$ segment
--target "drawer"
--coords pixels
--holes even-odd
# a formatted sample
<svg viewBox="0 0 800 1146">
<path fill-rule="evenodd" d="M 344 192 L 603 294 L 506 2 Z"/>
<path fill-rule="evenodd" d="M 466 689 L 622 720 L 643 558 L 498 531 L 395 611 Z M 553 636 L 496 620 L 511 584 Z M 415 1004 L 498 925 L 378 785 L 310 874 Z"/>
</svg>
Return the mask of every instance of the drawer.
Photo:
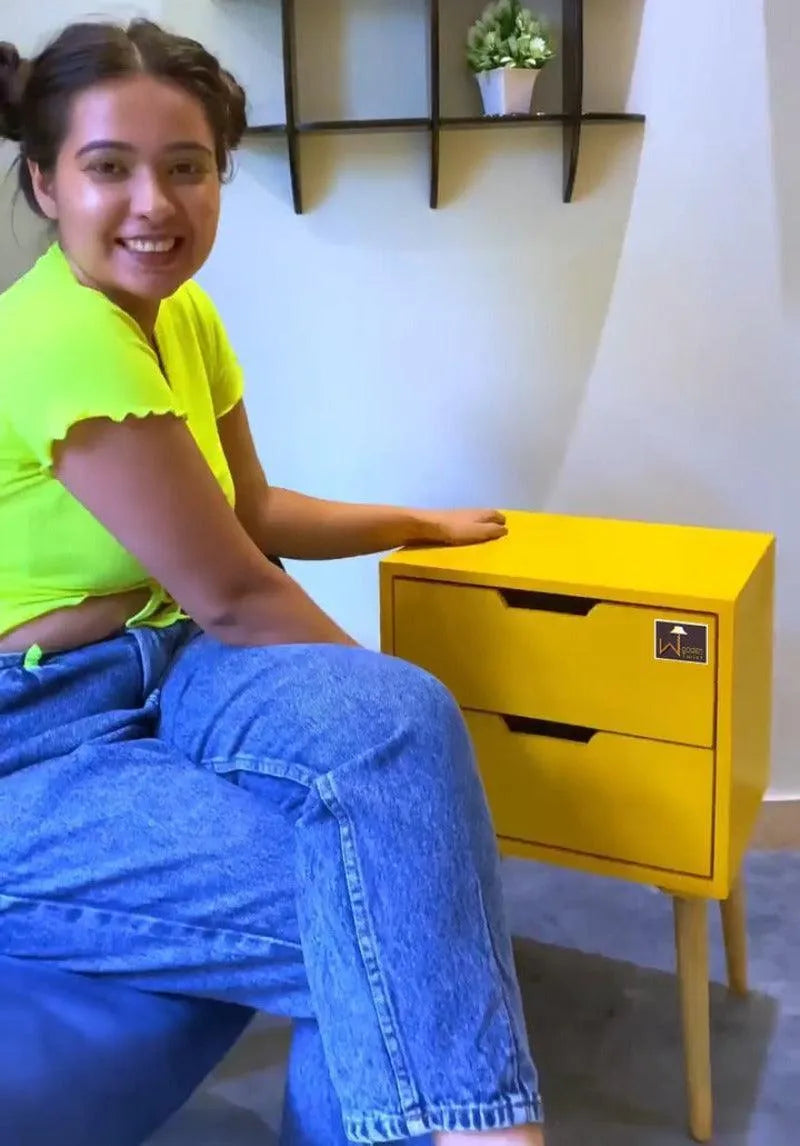
<svg viewBox="0 0 800 1146">
<path fill-rule="evenodd" d="M 606 733 L 595 733 L 588 742 L 510 729 L 503 716 L 468 711 L 464 714 L 472 737 L 497 833 L 501 837 L 605 859 L 705 877 L 711 874 L 714 763 L 714 751 Z"/>
<path fill-rule="evenodd" d="M 534 717 L 632 735 L 706 747 L 714 745 L 716 623 L 713 615 L 681 614 L 626 604 L 584 602 L 579 598 L 561 597 L 429 581 L 397 578 L 393 581 L 394 653 L 430 671 L 449 687 L 462 707 Z M 655 620 L 707 626 L 707 663 L 655 658 Z"/>
</svg>

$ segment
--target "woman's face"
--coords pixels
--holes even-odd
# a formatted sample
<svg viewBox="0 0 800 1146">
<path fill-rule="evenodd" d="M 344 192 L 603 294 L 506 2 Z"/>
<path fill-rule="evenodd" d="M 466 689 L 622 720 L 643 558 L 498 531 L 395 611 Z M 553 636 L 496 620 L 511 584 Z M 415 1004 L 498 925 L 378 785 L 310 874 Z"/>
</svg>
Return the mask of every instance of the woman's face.
<svg viewBox="0 0 800 1146">
<path fill-rule="evenodd" d="M 102 292 L 125 309 L 151 333 L 160 302 L 196 273 L 209 256 L 216 235 L 220 208 L 220 176 L 215 158 L 214 136 L 201 103 L 178 86 L 146 75 L 102 83 L 78 95 L 72 105 L 68 135 L 63 142 L 54 172 L 48 176 L 32 166 L 34 185 L 42 210 L 57 223 L 61 244 L 79 281 Z"/>
</svg>

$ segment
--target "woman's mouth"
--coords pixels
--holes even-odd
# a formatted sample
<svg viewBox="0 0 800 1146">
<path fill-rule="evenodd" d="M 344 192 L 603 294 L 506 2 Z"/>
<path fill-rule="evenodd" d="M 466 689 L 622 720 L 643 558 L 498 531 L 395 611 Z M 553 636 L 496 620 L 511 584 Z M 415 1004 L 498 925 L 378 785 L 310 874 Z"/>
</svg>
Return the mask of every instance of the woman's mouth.
<svg viewBox="0 0 800 1146">
<path fill-rule="evenodd" d="M 147 239 L 141 238 L 120 240 L 127 249 L 135 253 L 141 253 L 145 254 L 154 253 L 166 253 L 174 249 L 179 240 L 175 237 L 158 239 Z"/>
<path fill-rule="evenodd" d="M 117 240 L 118 245 L 128 254 L 133 257 L 140 266 L 157 268 L 170 266 L 184 243 L 183 237 L 175 236 L 160 236 L 158 237 L 142 237 L 122 238 Z"/>
</svg>

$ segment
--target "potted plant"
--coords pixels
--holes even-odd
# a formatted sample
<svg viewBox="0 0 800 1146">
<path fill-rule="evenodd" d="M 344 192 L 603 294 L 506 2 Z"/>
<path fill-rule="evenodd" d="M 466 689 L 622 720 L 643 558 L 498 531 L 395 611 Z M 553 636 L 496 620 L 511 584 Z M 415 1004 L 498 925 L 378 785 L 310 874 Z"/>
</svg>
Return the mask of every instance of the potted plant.
<svg viewBox="0 0 800 1146">
<path fill-rule="evenodd" d="M 486 116 L 529 114 L 531 107 L 535 82 L 542 68 L 555 54 L 553 39 L 543 20 L 522 7 L 521 0 L 493 0 L 470 28 L 467 41 L 467 63 L 476 76 L 482 96 Z"/>
</svg>

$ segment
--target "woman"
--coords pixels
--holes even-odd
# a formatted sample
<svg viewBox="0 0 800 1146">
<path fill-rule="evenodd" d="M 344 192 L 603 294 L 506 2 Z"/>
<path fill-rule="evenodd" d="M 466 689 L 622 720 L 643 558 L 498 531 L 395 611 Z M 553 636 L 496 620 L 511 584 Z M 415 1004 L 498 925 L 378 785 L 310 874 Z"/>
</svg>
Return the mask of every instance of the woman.
<svg viewBox="0 0 800 1146">
<path fill-rule="evenodd" d="M 136 988 L 231 1000 L 296 1020 L 283 1143 L 388 1142 L 433 1135 L 436 1142 L 541 1145 L 541 1112 L 503 913 L 494 835 L 459 710 L 441 684 L 400 660 L 362 650 L 263 554 L 303 558 L 340 557 L 416 541 L 475 542 L 501 536 L 505 524 L 497 512 L 423 513 L 322 502 L 267 486 L 249 433 L 239 369 L 213 305 L 191 279 L 211 252 L 220 212 L 220 184 L 245 126 L 244 93 L 203 47 L 140 20 L 126 29 L 106 24 L 72 25 L 31 63 L 5 45 L 0 56 L 0 133 L 20 143 L 19 186 L 31 207 L 54 224 L 58 242 L 0 300 L 0 835 L 0 950 L 78 971 L 110 975 Z"/>
</svg>

